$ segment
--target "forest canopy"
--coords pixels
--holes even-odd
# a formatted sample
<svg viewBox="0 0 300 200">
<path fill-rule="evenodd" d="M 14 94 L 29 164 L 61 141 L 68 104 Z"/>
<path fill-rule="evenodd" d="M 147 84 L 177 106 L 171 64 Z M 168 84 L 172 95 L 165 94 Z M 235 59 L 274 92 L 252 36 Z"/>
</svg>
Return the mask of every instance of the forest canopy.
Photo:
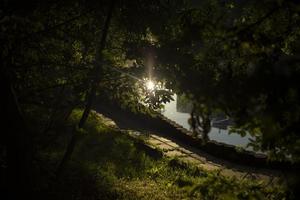
<svg viewBox="0 0 300 200">
<path fill-rule="evenodd" d="M 31 185 L 23 182 L 15 183 L 16 177 L 21 176 L 23 181 L 28 180 L 33 159 L 39 150 L 50 141 L 40 141 L 36 138 L 44 137 L 67 120 L 74 109 L 80 108 L 84 110 L 58 170 L 62 170 L 65 163 L 71 155 L 76 142 L 76 134 L 84 125 L 96 99 L 102 99 L 115 102 L 127 109 L 137 112 L 148 112 L 152 109 L 160 109 L 162 104 L 172 99 L 172 91 L 178 94 L 185 94 L 195 105 L 197 112 L 209 115 L 213 112 L 223 112 L 235 121 L 233 131 L 245 136 L 246 132 L 256 137 L 250 144 L 257 150 L 266 151 L 271 159 L 299 162 L 300 148 L 300 85 L 297 80 L 300 74 L 300 5 L 294 0 L 256 0 L 252 1 L 240 0 L 204 0 L 200 1 L 188 0 L 109 0 L 25 1 L 21 2 L 4 0 L 0 4 L 1 84 L 2 98 L 1 113 L 4 117 L 1 129 L 9 131 L 1 131 L 1 154 L 6 155 L 2 162 L 11 167 L 10 176 L 14 177 L 10 184 Z M 149 72 L 152 79 L 163 84 L 163 89 L 149 93 L 144 83 L 145 78 L 149 78 Z"/>
</svg>

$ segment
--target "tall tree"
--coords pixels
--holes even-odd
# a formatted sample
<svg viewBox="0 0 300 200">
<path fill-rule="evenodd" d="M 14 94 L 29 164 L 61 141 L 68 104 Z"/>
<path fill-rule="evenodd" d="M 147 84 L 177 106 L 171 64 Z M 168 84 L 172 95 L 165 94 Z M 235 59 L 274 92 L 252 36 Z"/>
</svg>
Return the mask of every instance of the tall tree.
<svg viewBox="0 0 300 200">
<path fill-rule="evenodd" d="M 96 47 L 96 52 L 94 68 L 94 76 L 91 82 L 91 86 L 90 89 L 86 95 L 86 103 L 85 108 L 82 115 L 77 127 L 73 130 L 71 140 L 69 144 L 61 162 L 58 168 L 57 173 L 60 174 L 64 167 L 66 162 L 69 160 L 75 147 L 78 135 L 77 128 L 79 129 L 83 128 L 84 125 L 87 119 L 92 107 L 93 102 L 95 99 L 97 87 L 101 78 L 102 72 L 103 55 L 103 51 L 105 48 L 108 33 L 111 19 L 112 17 L 115 1 L 116 0 L 112 0 L 109 6 L 108 12 L 105 21 L 102 33 L 101 34 L 101 39 L 98 46 L 97 44 Z"/>
<path fill-rule="evenodd" d="M 170 18 L 162 32 L 152 32 L 158 39 L 157 51 L 159 64 L 157 68 L 168 81 L 166 85 L 174 89 L 179 93 L 185 92 L 193 100 L 212 109 L 221 110 L 231 117 L 235 119 L 236 125 L 235 131 L 244 135 L 248 132 L 257 139 L 251 143 L 256 149 L 261 149 L 269 152 L 271 157 L 278 159 L 286 159 L 291 158 L 295 161 L 299 161 L 299 85 L 295 82 L 299 76 L 299 49 L 297 45 L 299 41 L 299 5 L 293 1 L 254 1 L 250 2 L 242 1 L 203 1 L 199 4 L 195 4 L 190 1 L 186 1 L 185 8 L 175 11 L 176 17 Z"/>
</svg>

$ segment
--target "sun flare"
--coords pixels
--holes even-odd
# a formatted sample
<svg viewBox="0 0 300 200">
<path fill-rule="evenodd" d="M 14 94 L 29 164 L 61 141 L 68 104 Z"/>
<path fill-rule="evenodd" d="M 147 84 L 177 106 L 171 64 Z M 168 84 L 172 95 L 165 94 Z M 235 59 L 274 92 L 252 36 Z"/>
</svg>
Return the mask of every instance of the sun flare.
<svg viewBox="0 0 300 200">
<path fill-rule="evenodd" d="M 154 82 L 150 80 L 149 79 L 146 83 L 146 87 L 148 91 L 149 89 L 150 91 L 154 90 L 155 86 Z"/>
</svg>

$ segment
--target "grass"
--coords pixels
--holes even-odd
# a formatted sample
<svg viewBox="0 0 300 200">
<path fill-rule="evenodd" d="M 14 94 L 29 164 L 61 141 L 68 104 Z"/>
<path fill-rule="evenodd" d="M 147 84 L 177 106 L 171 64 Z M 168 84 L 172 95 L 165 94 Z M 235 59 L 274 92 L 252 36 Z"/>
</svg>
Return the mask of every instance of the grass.
<svg viewBox="0 0 300 200">
<path fill-rule="evenodd" d="M 81 130 L 79 130 L 80 138 L 75 150 L 71 161 L 62 175 L 59 179 L 55 179 L 54 172 L 62 156 L 70 137 L 70 129 L 79 119 L 82 112 L 78 109 L 73 112 L 67 124 L 55 132 L 59 135 L 55 141 L 45 149 L 40 149 L 37 164 L 37 181 L 36 192 L 39 199 L 65 199 L 63 200 L 76 199 L 81 200 L 106 199 L 152 199 L 241 199 L 285 199 L 286 192 L 284 186 L 279 186 L 266 187 L 258 181 L 252 180 L 239 180 L 222 176 L 216 172 L 208 172 L 190 164 L 184 163 L 175 158 L 169 159 L 165 158 L 153 157 L 143 146 L 143 141 L 132 137 L 116 128 L 111 121 L 94 112 L 91 113 L 85 127 Z"/>
</svg>

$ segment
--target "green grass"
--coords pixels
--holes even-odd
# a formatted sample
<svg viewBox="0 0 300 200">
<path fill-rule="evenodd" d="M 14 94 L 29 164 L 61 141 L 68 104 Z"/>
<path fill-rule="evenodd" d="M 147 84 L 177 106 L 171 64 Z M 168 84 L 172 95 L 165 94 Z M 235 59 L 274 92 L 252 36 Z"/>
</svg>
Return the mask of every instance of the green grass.
<svg viewBox="0 0 300 200">
<path fill-rule="evenodd" d="M 91 113 L 85 127 L 81 130 L 79 130 L 80 138 L 73 155 L 71 162 L 68 163 L 64 172 L 58 180 L 54 177 L 54 170 L 57 166 L 62 156 L 70 137 L 70 133 L 71 128 L 79 119 L 81 114 L 81 110 L 75 110 L 70 117 L 68 124 L 63 128 L 56 130 L 59 137 L 48 147 L 40 151 L 39 155 L 37 171 L 37 186 L 36 190 L 39 195 L 40 199 L 90 199 L 152 199 L 257 199 L 283 199 L 286 194 L 284 186 L 278 186 L 266 187 L 261 183 L 257 181 L 245 180 L 239 180 L 222 176 L 216 172 L 208 172 L 190 164 L 183 163 L 176 158 L 172 159 L 152 157 L 142 145 L 142 140 L 134 138 L 129 135 L 115 128 L 110 121 L 105 119 L 101 116 L 94 112 Z"/>
</svg>

